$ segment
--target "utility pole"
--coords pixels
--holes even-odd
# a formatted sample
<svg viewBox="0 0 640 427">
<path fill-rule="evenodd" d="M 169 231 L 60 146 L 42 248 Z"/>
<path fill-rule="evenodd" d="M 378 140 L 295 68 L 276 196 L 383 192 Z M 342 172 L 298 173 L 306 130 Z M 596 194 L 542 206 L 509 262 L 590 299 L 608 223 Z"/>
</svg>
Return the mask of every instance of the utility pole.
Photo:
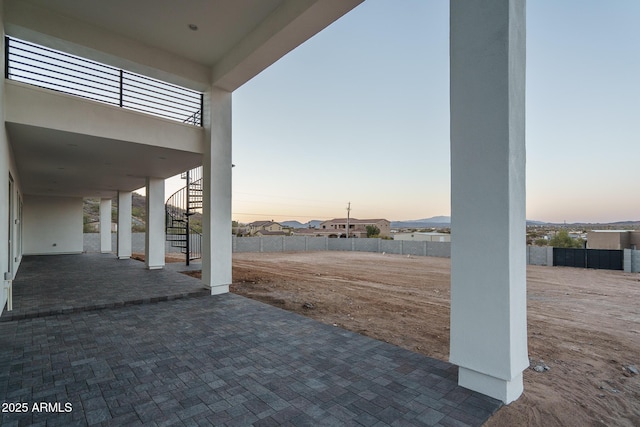
<svg viewBox="0 0 640 427">
<path fill-rule="evenodd" d="M 349 238 L 350 226 L 350 210 L 351 210 L 350 206 L 350 202 L 348 202 L 347 211 L 347 231 L 346 236 L 347 240 Z"/>
</svg>

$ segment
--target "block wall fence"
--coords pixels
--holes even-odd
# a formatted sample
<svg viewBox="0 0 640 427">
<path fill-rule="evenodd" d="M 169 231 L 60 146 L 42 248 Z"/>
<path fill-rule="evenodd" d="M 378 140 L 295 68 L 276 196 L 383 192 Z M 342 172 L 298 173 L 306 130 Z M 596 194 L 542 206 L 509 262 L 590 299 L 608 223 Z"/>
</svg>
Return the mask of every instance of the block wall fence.
<svg viewBox="0 0 640 427">
<path fill-rule="evenodd" d="M 340 239 L 324 237 L 292 236 L 240 237 L 233 236 L 232 241 L 232 249 L 234 253 L 253 252 L 289 252 L 312 251 L 352 251 L 419 256 L 428 256 L 449 258 L 451 253 L 451 242 L 412 241 L 373 239 Z M 553 266 L 553 248 L 544 246 L 527 246 L 527 265 Z M 640 272 L 640 250 L 624 249 L 624 272 Z M 100 233 L 84 233 L 84 252 L 100 252 Z M 145 247 L 144 233 L 132 233 L 132 253 L 144 253 Z M 165 253 L 180 253 L 180 248 L 171 247 L 169 242 L 165 242 Z M 112 250 L 116 251 L 116 234 L 112 233 Z"/>
</svg>

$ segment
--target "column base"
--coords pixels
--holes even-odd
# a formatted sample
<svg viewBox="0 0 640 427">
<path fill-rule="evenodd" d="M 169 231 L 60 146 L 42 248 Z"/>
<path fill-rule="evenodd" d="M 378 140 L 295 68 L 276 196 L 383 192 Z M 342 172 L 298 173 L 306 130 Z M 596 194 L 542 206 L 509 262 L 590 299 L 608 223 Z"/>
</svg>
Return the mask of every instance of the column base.
<svg viewBox="0 0 640 427">
<path fill-rule="evenodd" d="M 218 285 L 214 286 L 208 286 L 211 291 L 211 295 L 218 295 L 222 294 L 229 293 L 229 285 Z"/>
<path fill-rule="evenodd" d="M 162 269 L 165 267 L 162 265 L 158 265 L 160 266 L 147 266 L 145 267 L 149 270 L 157 270 Z"/>
<path fill-rule="evenodd" d="M 481 373 L 467 368 L 459 367 L 458 385 L 494 398 L 500 400 L 506 405 L 518 399 L 523 391 L 523 375 L 520 373 L 510 380 L 506 380 Z"/>
<path fill-rule="evenodd" d="M 130 256 L 118 256 L 118 259 L 122 260 L 126 259 L 130 259 Z"/>
</svg>

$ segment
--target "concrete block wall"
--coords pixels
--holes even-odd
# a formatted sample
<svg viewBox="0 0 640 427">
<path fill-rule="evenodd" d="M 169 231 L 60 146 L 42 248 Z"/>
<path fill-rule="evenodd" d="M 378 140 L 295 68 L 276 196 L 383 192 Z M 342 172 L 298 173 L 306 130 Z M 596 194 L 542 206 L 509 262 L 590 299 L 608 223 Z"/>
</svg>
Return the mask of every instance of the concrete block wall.
<svg viewBox="0 0 640 427">
<path fill-rule="evenodd" d="M 382 252 L 392 254 L 401 254 L 402 252 L 402 241 L 386 240 L 382 240 L 380 243 L 380 252 Z"/>
<path fill-rule="evenodd" d="M 284 250 L 287 251 L 308 251 L 307 244 L 307 236 L 292 236 L 284 240 L 285 245 Z"/>
<path fill-rule="evenodd" d="M 305 237 L 306 240 L 307 238 L 307 250 L 310 251 L 314 251 L 329 250 L 328 247 L 328 241 L 331 239 L 319 237 Z"/>
<path fill-rule="evenodd" d="M 550 266 L 553 264 L 553 248 L 546 246 L 527 246 L 527 264 L 531 265 Z"/>
<path fill-rule="evenodd" d="M 299 251 L 352 251 L 422 256 L 450 257 L 451 249 L 451 242 L 405 241 L 395 241 L 391 240 L 355 238 L 351 239 L 339 239 L 323 237 L 291 236 L 261 237 L 237 237 L 233 236 L 233 252 L 268 252 Z"/>
<path fill-rule="evenodd" d="M 365 239 L 348 239 L 352 241 L 352 243 L 355 251 L 368 252 L 372 252 L 376 253 L 380 252 L 379 249 L 380 246 L 379 243 L 382 239 L 373 239 L 367 238 Z"/>
<path fill-rule="evenodd" d="M 334 238 L 330 239 L 328 238 L 328 250 L 337 251 L 353 251 L 353 241 L 357 239 L 340 239 Z"/>
<path fill-rule="evenodd" d="M 624 251 L 623 268 L 625 272 L 640 272 L 640 250 L 625 249 Z"/>
<path fill-rule="evenodd" d="M 234 237 L 232 239 L 232 252 L 264 252 L 335 251 L 354 251 L 419 256 L 428 256 L 449 258 L 451 253 L 451 242 L 412 241 L 373 239 L 339 239 L 323 237 L 294 236 L 244 237 Z M 527 246 L 527 263 L 532 265 L 553 266 L 553 248 L 547 247 Z M 640 272 L 640 250 L 625 250 L 625 271 Z M 84 233 L 84 252 L 100 252 L 100 233 Z M 132 233 L 132 253 L 145 253 L 145 242 L 144 233 Z M 165 253 L 180 253 L 180 248 L 171 247 L 169 242 L 165 242 Z M 112 249 L 116 250 L 116 234 L 112 233 Z"/>
<path fill-rule="evenodd" d="M 451 242 L 426 242 L 426 256 L 450 258 L 451 254 Z"/>
<path fill-rule="evenodd" d="M 426 242 L 414 241 L 398 241 L 402 244 L 401 253 L 404 255 L 426 256 Z"/>
</svg>

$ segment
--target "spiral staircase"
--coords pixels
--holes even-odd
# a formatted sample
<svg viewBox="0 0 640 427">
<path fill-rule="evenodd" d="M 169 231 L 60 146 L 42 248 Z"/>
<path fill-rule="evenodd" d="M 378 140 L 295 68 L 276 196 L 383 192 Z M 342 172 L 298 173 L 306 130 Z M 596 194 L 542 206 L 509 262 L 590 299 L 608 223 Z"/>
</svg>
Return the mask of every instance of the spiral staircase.
<svg viewBox="0 0 640 427">
<path fill-rule="evenodd" d="M 201 248 L 202 242 L 201 225 L 201 221 L 194 221 L 194 216 L 202 214 L 203 197 L 202 180 L 202 166 L 183 173 L 181 177 L 186 180 L 186 186 L 171 195 L 167 200 L 165 205 L 166 215 L 166 240 L 169 241 L 172 247 L 180 248 L 185 257 L 186 265 L 189 265 L 190 261 L 201 258 Z"/>
</svg>

